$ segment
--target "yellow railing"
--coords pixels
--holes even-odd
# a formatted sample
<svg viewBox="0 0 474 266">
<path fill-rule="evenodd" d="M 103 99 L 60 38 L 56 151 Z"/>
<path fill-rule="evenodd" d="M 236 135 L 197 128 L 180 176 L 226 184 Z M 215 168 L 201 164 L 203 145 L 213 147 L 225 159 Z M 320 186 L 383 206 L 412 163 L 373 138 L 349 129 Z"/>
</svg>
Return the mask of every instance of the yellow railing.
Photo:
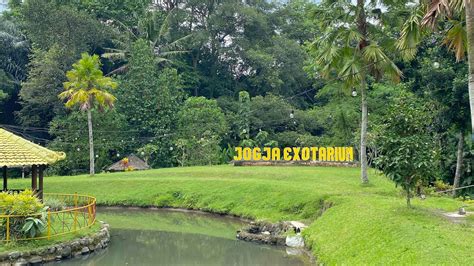
<svg viewBox="0 0 474 266">
<path fill-rule="evenodd" d="M 62 207 L 59 209 L 50 209 L 44 214 L 41 213 L 28 215 L 0 215 L 0 242 L 31 240 L 36 239 L 50 239 L 57 236 L 75 232 L 90 227 L 95 223 L 96 217 L 96 199 L 90 196 L 74 194 L 58 194 L 44 193 L 45 206 L 52 202 Z M 43 233 L 34 237 L 27 237 L 20 233 L 21 228 L 28 217 L 41 217 L 44 216 L 45 228 Z M 49 206 L 57 208 L 59 206 Z"/>
</svg>

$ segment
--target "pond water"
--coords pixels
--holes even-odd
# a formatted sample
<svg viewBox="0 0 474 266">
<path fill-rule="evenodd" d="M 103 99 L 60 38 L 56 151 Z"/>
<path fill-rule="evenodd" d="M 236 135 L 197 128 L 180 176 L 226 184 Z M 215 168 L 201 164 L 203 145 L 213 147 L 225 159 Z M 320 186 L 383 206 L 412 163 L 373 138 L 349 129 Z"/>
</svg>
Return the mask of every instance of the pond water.
<svg viewBox="0 0 474 266">
<path fill-rule="evenodd" d="M 69 265 L 197 265 L 309 265 L 309 259 L 303 255 L 292 255 L 294 250 L 278 247 L 257 244 L 240 241 L 235 238 L 236 230 L 240 229 L 244 224 L 241 220 L 208 214 L 162 210 L 124 209 L 98 209 L 98 219 L 108 222 L 111 227 L 111 242 L 108 249 L 82 257 L 60 262 L 57 264 Z"/>
</svg>

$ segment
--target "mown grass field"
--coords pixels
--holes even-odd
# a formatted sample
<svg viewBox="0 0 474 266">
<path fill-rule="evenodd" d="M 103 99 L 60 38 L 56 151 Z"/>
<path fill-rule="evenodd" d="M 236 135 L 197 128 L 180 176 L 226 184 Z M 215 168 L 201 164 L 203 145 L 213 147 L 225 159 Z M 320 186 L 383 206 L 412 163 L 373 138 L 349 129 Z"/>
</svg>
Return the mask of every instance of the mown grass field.
<svg viewBox="0 0 474 266">
<path fill-rule="evenodd" d="M 441 211 L 454 211 L 461 206 L 462 202 L 446 198 L 430 197 L 425 200 L 414 199 L 414 209 L 407 209 L 405 200 L 393 183 L 381 175 L 371 172 L 371 183 L 367 186 L 360 185 L 358 168 L 294 167 L 254 167 L 208 166 L 204 167 L 172 168 L 137 172 L 100 174 L 93 177 L 79 176 L 47 177 L 45 181 L 46 192 L 67 193 L 80 193 L 96 196 L 100 205 L 148 206 L 189 208 L 236 215 L 249 218 L 274 221 L 283 220 L 302 220 L 311 226 L 303 233 L 314 254 L 321 263 L 334 264 L 474 264 L 474 228 L 471 221 L 461 224 L 452 223 L 441 215 Z M 10 186 L 18 188 L 28 187 L 30 180 L 12 180 Z M 318 217 L 321 207 L 329 201 L 334 205 Z"/>
</svg>

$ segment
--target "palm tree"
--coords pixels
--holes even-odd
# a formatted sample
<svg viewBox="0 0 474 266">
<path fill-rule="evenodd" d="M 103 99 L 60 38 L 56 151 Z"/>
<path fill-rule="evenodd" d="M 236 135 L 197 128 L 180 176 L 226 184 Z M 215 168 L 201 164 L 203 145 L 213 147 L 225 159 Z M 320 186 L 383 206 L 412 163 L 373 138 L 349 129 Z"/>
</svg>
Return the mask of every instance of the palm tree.
<svg viewBox="0 0 474 266">
<path fill-rule="evenodd" d="M 102 57 L 115 61 L 121 61 L 126 63 L 107 74 L 109 75 L 126 72 L 128 69 L 127 59 L 128 60 L 133 42 L 139 39 L 143 39 L 148 40 L 149 44 L 155 55 L 157 64 L 164 63 L 174 63 L 170 58 L 174 56 L 187 53 L 188 51 L 183 49 L 184 43 L 193 35 L 189 34 L 176 39 L 173 39 L 170 32 L 170 24 L 174 14 L 173 10 L 168 11 L 168 12 L 164 18 L 161 17 L 162 13 L 154 10 L 149 10 L 139 21 L 136 27 L 130 28 L 119 21 L 115 23 L 126 32 L 122 37 L 123 38 L 114 40 L 118 47 L 119 48 L 108 48 L 106 53 L 102 54 Z"/>
<path fill-rule="evenodd" d="M 90 173 L 91 176 L 95 174 L 94 158 L 93 130 L 92 123 L 92 110 L 96 108 L 100 111 L 103 111 L 108 108 L 113 108 L 113 105 L 116 99 L 108 90 L 117 88 L 117 83 L 113 81 L 111 77 L 104 77 L 103 73 L 100 69 L 100 63 L 99 56 L 95 55 L 92 56 L 86 53 L 83 53 L 80 60 L 76 63 L 73 64 L 73 69 L 67 72 L 66 74 L 68 81 L 63 83 L 65 91 L 59 94 L 59 98 L 63 100 L 67 100 L 65 104 L 66 108 L 72 108 L 75 106 L 79 106 L 79 110 L 87 112 L 89 137 Z"/>
<path fill-rule="evenodd" d="M 433 0 L 428 3 L 422 2 L 407 21 L 402 29 L 401 36 L 397 44 L 398 48 L 405 51 L 404 54 L 406 59 L 412 59 L 416 54 L 416 49 L 422 38 L 424 30 L 428 28 L 434 29 L 440 21 L 449 21 L 448 26 L 444 40 L 444 44 L 451 50 L 455 51 L 456 61 L 462 60 L 467 52 L 469 71 L 469 95 L 471 115 L 471 127 L 472 137 L 474 141 L 474 1 L 470 0 Z"/>
<path fill-rule="evenodd" d="M 18 26 L 4 16 L 0 16 L 0 75 L 2 71 L 7 75 L 8 79 L 15 84 L 18 85 L 26 78 L 26 65 L 28 62 L 28 55 L 30 44 L 26 37 L 18 27 Z M 0 86 L 9 86 L 5 84 L 0 84 Z"/>
<path fill-rule="evenodd" d="M 469 73 L 469 95 L 471 115 L 472 137 L 474 141 L 474 1 L 470 0 L 433 0 L 428 3 L 422 2 L 412 14 L 403 27 L 400 38 L 397 43 L 397 47 L 402 51 L 406 60 L 412 59 L 416 55 L 417 47 L 421 41 L 423 35 L 428 28 L 434 29 L 438 24 L 439 21 L 449 21 L 443 43 L 451 50 L 455 53 L 456 60 L 459 61 L 463 59 L 467 50 Z M 461 175 L 463 157 L 464 135 L 461 129 L 458 136 L 456 169 L 454 179 L 454 188 L 459 187 Z M 457 193 L 453 191 L 453 197 Z"/>
<path fill-rule="evenodd" d="M 315 56 L 315 66 L 319 74 L 324 78 L 328 80 L 336 79 L 343 82 L 349 88 L 358 87 L 361 95 L 361 124 L 360 147 L 361 179 L 362 183 L 368 183 L 367 167 L 367 138 L 368 122 L 367 83 L 369 76 L 378 80 L 386 76 L 398 81 L 403 74 L 384 52 L 384 48 L 375 41 L 377 34 L 383 31 L 381 15 L 381 9 L 377 8 L 377 1 L 357 0 L 356 6 L 349 1 L 339 0 L 322 1 L 315 14 L 321 22 L 320 29 L 327 29 L 312 43 L 311 50 Z M 366 9 L 371 9 L 370 14 L 377 14 L 373 17 L 368 18 Z M 369 19 L 377 22 L 369 25 Z M 377 27 L 377 33 L 373 29 Z"/>
</svg>

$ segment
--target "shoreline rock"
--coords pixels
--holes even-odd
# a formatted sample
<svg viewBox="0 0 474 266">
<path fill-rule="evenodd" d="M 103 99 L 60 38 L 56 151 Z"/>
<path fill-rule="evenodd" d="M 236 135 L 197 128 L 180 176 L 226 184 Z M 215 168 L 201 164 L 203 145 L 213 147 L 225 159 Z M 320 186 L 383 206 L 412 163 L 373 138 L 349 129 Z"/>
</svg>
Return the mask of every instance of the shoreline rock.
<svg viewBox="0 0 474 266">
<path fill-rule="evenodd" d="M 101 229 L 97 232 L 89 236 L 82 237 L 58 244 L 47 246 L 32 250 L 20 252 L 18 251 L 12 251 L 0 253 L 0 266 L 21 265 L 41 265 L 44 263 L 69 259 L 76 256 L 80 256 L 89 254 L 93 252 L 97 252 L 108 247 L 110 240 L 109 226 L 106 222 L 101 222 Z"/>
<path fill-rule="evenodd" d="M 236 237 L 240 240 L 265 244 L 293 247 L 304 248 L 304 240 L 300 234 L 301 230 L 307 227 L 299 222 L 292 221 L 290 222 L 281 222 L 273 224 L 266 222 L 251 222 L 249 225 L 238 231 Z M 291 235 L 294 233 L 296 235 Z"/>
</svg>

